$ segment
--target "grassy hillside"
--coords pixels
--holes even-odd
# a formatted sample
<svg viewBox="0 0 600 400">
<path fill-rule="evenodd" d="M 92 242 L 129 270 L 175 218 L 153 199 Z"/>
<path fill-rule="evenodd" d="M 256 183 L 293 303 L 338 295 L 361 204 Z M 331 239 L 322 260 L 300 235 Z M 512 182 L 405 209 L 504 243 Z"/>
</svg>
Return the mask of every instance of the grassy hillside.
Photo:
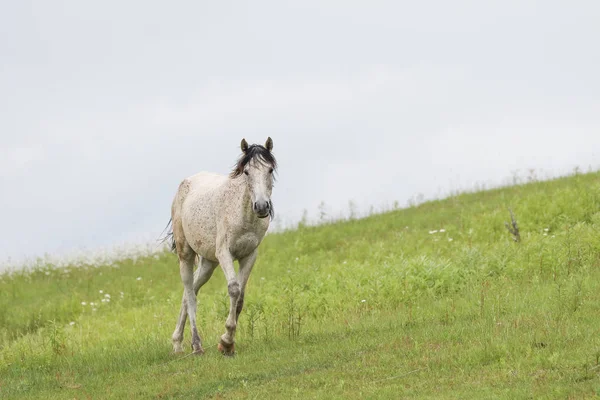
<svg viewBox="0 0 600 400">
<path fill-rule="evenodd" d="M 218 272 L 199 294 L 198 324 L 207 352 L 203 357 L 171 355 L 170 337 L 178 314 L 182 290 L 175 256 L 170 254 L 98 267 L 54 269 L 50 266 L 31 272 L 0 275 L 0 398 L 187 398 L 194 397 L 233 398 L 507 398 L 591 398 L 600 396 L 600 173 L 594 173 L 496 190 L 462 195 L 372 217 L 267 236 L 247 289 L 245 310 L 240 319 L 235 358 L 225 358 L 215 350 L 219 335 L 223 333 L 228 301 L 223 274 Z M 513 208 L 520 227 L 521 243 L 515 243 L 503 223 L 510 220 L 507 207 Z M 189 348 L 189 332 L 186 328 L 186 344 Z"/>
</svg>

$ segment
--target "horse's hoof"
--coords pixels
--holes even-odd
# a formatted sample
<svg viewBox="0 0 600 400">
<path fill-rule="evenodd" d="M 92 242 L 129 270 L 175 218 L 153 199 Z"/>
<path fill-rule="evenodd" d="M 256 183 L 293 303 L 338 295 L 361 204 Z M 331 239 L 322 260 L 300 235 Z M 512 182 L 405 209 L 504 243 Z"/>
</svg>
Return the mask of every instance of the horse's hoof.
<svg viewBox="0 0 600 400">
<path fill-rule="evenodd" d="M 235 353 L 235 347 L 233 343 L 229 345 L 226 344 L 220 341 L 218 344 L 218 351 L 222 353 L 225 356 L 233 356 Z"/>
<path fill-rule="evenodd" d="M 197 355 L 199 356 L 204 354 L 204 349 L 199 345 L 195 346 L 192 346 L 192 354 Z"/>
<path fill-rule="evenodd" d="M 180 343 L 177 343 L 173 345 L 173 354 L 179 354 L 184 353 L 184 350 Z"/>
<path fill-rule="evenodd" d="M 193 355 L 198 356 L 200 356 L 204 354 L 204 349 L 201 348 L 193 351 Z"/>
</svg>

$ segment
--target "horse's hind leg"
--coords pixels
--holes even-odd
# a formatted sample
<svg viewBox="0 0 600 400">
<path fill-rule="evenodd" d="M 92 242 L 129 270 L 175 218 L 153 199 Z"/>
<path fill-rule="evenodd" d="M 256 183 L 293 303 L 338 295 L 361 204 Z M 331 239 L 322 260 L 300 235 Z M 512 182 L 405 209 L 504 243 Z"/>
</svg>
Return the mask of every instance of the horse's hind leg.
<svg viewBox="0 0 600 400">
<path fill-rule="evenodd" d="M 184 259 L 180 257 L 180 273 L 184 288 L 184 302 L 187 303 L 187 313 L 189 318 L 192 338 L 192 345 L 193 353 L 200 354 L 204 352 L 202 348 L 201 343 L 196 324 L 196 295 L 193 286 L 193 278 L 194 256 L 190 259 Z"/>
<path fill-rule="evenodd" d="M 187 309 L 187 303 L 186 299 L 187 297 L 185 289 L 184 290 L 178 322 L 172 337 L 174 352 L 183 352 L 182 342 L 184 330 L 188 312 Z M 201 258 L 200 264 L 194 275 L 193 286 L 195 295 L 197 296 L 199 290 L 211 277 L 218 263 Z"/>
<path fill-rule="evenodd" d="M 182 344 L 185 325 L 187 318 L 187 309 L 186 294 L 184 290 L 182 298 L 181 308 L 177 324 L 172 336 L 173 350 L 174 353 L 182 353 L 183 349 Z"/>
</svg>

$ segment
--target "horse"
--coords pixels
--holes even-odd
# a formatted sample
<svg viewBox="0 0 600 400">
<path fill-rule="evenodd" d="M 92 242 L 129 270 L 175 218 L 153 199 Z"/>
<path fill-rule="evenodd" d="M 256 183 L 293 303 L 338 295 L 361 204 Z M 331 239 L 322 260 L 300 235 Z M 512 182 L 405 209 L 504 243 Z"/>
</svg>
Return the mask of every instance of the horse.
<svg viewBox="0 0 600 400">
<path fill-rule="evenodd" d="M 271 198 L 277 162 L 272 152 L 273 142 L 269 136 L 264 146 L 255 144 L 249 146 L 244 138 L 241 142 L 242 153 L 229 176 L 205 172 L 200 172 L 185 179 L 180 183 L 171 207 L 170 231 L 165 238 L 171 240 L 171 248 L 178 256 L 180 273 L 184 288 L 179 316 L 172 338 L 173 350 L 176 354 L 183 352 L 182 344 L 186 318 L 190 321 L 193 354 L 200 355 L 204 353 L 196 322 L 197 295 L 200 289 L 211 277 L 216 267 L 220 265 L 225 275 L 230 302 L 229 312 L 225 325 L 226 331 L 220 338 L 218 349 L 223 355 L 233 355 L 235 351 L 234 341 L 237 323 L 244 304 L 245 288 L 257 257 L 257 251 L 275 214 Z M 237 276 L 234 267 L 236 259 L 240 264 Z M 192 272 L 198 259 L 198 268 Z"/>
</svg>

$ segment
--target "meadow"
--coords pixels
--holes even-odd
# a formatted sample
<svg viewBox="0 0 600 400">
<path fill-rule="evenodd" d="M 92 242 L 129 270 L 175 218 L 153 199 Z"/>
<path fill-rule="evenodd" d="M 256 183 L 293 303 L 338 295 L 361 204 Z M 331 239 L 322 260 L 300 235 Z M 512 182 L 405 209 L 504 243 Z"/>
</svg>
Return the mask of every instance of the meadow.
<svg viewBox="0 0 600 400">
<path fill-rule="evenodd" d="M 259 249 L 259 258 L 248 284 L 245 306 L 238 327 L 235 357 L 223 357 L 215 347 L 223 331 L 229 303 L 223 275 L 219 269 L 199 294 L 198 323 L 206 352 L 203 356 L 173 355 L 170 339 L 180 307 L 182 288 L 175 255 L 167 252 L 139 259 L 127 259 L 101 266 L 60 267 L 49 265 L 0 275 L 0 399 L 193 398 L 325 399 L 404 398 L 443 399 L 600 398 L 600 173 L 596 172 L 455 196 L 373 216 L 312 226 L 300 225 L 297 229 L 268 235 Z M 509 207 L 519 224 L 520 241 L 516 242 L 504 223 L 510 221 Z M 185 331 L 185 347 L 190 348 L 189 329 Z"/>
</svg>

